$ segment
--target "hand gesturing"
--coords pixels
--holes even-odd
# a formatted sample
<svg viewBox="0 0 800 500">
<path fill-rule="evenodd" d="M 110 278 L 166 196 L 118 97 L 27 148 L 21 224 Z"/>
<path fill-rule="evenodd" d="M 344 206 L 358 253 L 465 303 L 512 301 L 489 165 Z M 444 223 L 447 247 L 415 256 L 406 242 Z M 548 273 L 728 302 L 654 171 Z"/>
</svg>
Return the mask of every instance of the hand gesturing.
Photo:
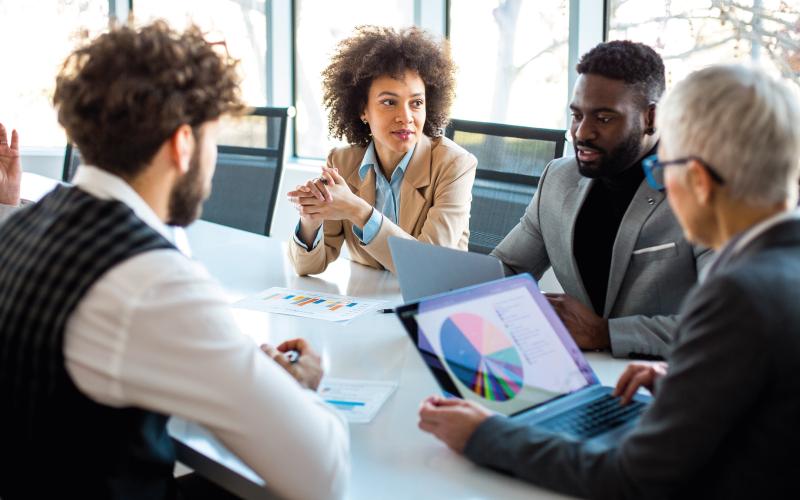
<svg viewBox="0 0 800 500">
<path fill-rule="evenodd" d="M 15 129 L 12 131 L 10 144 L 9 144 L 6 130 L 2 123 L 0 123 L 0 204 L 13 205 L 19 204 L 20 192 L 20 184 L 22 171 L 20 163 L 19 142 L 18 134 Z"/>
</svg>

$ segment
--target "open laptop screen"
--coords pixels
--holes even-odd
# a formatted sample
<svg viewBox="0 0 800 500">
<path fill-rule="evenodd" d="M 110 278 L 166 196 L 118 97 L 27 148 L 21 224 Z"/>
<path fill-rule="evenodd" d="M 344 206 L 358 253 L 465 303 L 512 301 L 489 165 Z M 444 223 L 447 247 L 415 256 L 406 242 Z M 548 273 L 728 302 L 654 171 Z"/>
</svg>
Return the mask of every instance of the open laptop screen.
<svg viewBox="0 0 800 500">
<path fill-rule="evenodd" d="M 488 408 L 506 415 L 511 415 L 598 382 L 596 375 L 552 308 L 529 275 L 519 275 L 428 298 L 400 308 L 398 313 L 421 355 L 446 393 L 479 402 Z"/>
</svg>

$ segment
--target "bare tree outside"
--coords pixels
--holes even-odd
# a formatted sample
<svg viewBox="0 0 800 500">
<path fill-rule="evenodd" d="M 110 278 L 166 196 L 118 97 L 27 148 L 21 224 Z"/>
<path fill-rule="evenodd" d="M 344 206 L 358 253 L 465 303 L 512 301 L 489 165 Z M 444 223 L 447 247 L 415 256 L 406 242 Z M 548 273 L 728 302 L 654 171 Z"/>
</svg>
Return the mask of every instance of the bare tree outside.
<svg viewBox="0 0 800 500">
<path fill-rule="evenodd" d="M 671 81 L 677 81 L 693 70 L 717 62 L 754 61 L 797 83 L 800 75 L 800 0 L 708 0 L 704 1 L 668 0 L 611 0 L 609 39 L 631 39 L 652 45 L 663 56 Z"/>
<path fill-rule="evenodd" d="M 267 18 L 265 0 L 173 0 L 166 2 L 159 0 L 134 0 L 131 20 L 137 25 L 145 24 L 157 19 L 165 19 L 174 29 L 183 29 L 191 23 L 196 24 L 210 41 L 225 43 L 224 47 L 231 56 L 239 60 L 239 69 L 242 76 L 242 93 L 247 104 L 254 106 L 265 106 L 268 82 L 267 65 Z M 242 117 L 238 118 L 226 118 L 219 140 L 220 144 L 266 148 L 266 120 Z"/>
<path fill-rule="evenodd" d="M 132 17 L 136 24 L 143 24 L 158 19 L 165 19 L 173 28 L 182 29 L 191 23 L 198 25 L 206 34 L 207 39 L 214 41 L 224 41 L 231 56 L 240 60 L 240 68 L 243 78 L 243 94 L 248 104 L 255 106 L 262 106 L 266 104 L 267 82 L 266 55 L 268 50 L 266 29 L 267 25 L 265 0 L 171 0 L 167 2 L 160 0 L 135 0 L 133 4 Z"/>
<path fill-rule="evenodd" d="M 569 0 L 496 0 L 492 1 L 450 0 L 450 36 L 455 60 L 459 67 L 457 98 L 452 117 L 548 128 L 563 128 L 568 91 L 567 74 L 569 23 Z"/>
<path fill-rule="evenodd" d="M 475 2 L 468 0 L 451 0 L 451 39 L 456 60 L 462 70 L 459 80 L 459 92 L 454 117 L 544 127 L 566 127 L 563 116 L 570 89 L 557 93 L 546 86 L 555 79 L 546 69 L 552 65 L 554 56 L 566 58 L 568 39 L 568 1 L 498 0 L 491 2 Z M 651 45 L 664 57 L 670 82 L 679 80 L 695 69 L 722 61 L 756 61 L 797 83 L 800 72 L 800 0 L 609 0 L 609 39 L 630 39 Z M 566 59 L 561 63 L 563 80 L 558 82 L 566 87 Z M 557 111 L 545 111 L 554 100 L 562 106 Z M 488 71 L 492 71 L 492 87 L 487 86 Z M 538 33 L 536 41 L 525 35 L 532 31 Z M 482 47 L 488 49 L 475 57 Z M 491 13 L 485 12 L 488 3 Z"/>
<path fill-rule="evenodd" d="M 296 148 L 298 156 L 324 158 L 330 149 L 344 144 L 328 136 L 327 115 L 322 104 L 322 85 L 321 73 L 329 62 L 338 42 L 352 34 L 357 25 L 372 24 L 402 28 L 413 24 L 414 0 L 296 0 L 296 6 L 295 85 L 297 114 L 295 118 L 296 134 Z"/>
<path fill-rule="evenodd" d="M 553 25 L 552 21 L 542 18 L 537 20 L 531 19 L 525 19 L 525 29 L 540 29 L 545 32 L 554 33 L 551 42 L 546 46 L 538 50 L 520 63 L 515 64 L 514 59 L 519 16 L 523 0 L 501 0 L 493 11 L 493 15 L 500 38 L 498 45 L 498 54 L 495 73 L 495 89 L 492 108 L 489 119 L 495 122 L 506 122 L 511 91 L 517 79 L 527 66 L 567 45 L 568 32 L 559 32 Z M 565 9 L 565 2 L 561 2 L 560 8 Z"/>
<path fill-rule="evenodd" d="M 509 97 L 509 91 L 518 72 L 514 64 L 514 49 L 518 19 L 522 0 L 502 0 L 492 13 L 500 36 L 498 44 L 497 59 L 495 67 L 495 89 L 491 111 L 492 121 L 502 122 L 506 120 Z"/>
<path fill-rule="evenodd" d="M 551 128 L 566 128 L 564 111 L 569 98 L 568 73 L 569 0 L 450 0 L 450 34 L 454 58 L 459 68 L 457 95 L 452 117 Z M 722 61 L 754 61 L 797 83 L 800 75 L 800 0 L 609 0 L 609 39 L 631 39 L 652 45 L 665 59 L 670 84 L 696 69 Z M 0 91 L 11 98 L 2 105 L 3 118 L 22 133 L 26 147 L 63 145 L 64 136 L 57 124 L 49 101 L 58 65 L 76 45 L 108 27 L 108 0 L 1 0 L 0 9 L 0 44 L 10 49 L 5 54 L 7 67 L 26 69 L 15 78 L 0 80 Z M 326 117 L 321 105 L 319 75 L 337 41 L 348 35 L 356 24 L 372 23 L 406 27 L 413 22 L 413 0 L 372 1 L 368 0 L 296 0 L 298 10 L 296 68 L 298 151 L 301 155 L 322 157 L 334 143 L 326 137 Z M 265 105 L 268 85 L 267 71 L 266 0 L 135 0 L 135 21 L 142 23 L 160 16 L 179 28 L 191 19 L 213 36 L 226 40 L 229 53 L 242 60 L 245 96 L 251 105 Z M 259 131 L 250 131 L 248 140 L 241 128 L 244 143 L 264 135 Z M 289 78 L 288 68 L 276 68 L 278 78 Z M 41 33 L 48 33 L 48 44 L 40 44 Z"/>
<path fill-rule="evenodd" d="M 108 25 L 108 0 L 0 0 L 0 44 L 3 48 L 3 76 L 0 80 L 0 119 L 8 128 L 16 128 L 20 134 L 23 149 L 64 148 L 66 136 L 58 124 L 52 104 L 52 96 L 55 84 L 55 75 L 66 56 L 79 44 L 105 30 Z"/>
</svg>

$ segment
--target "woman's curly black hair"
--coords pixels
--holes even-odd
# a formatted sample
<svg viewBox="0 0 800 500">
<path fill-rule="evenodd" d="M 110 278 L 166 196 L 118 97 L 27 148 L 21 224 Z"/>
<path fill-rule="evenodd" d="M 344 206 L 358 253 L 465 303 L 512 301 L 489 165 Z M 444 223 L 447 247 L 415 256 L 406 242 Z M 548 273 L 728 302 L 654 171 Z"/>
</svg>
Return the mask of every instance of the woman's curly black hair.
<svg viewBox="0 0 800 500">
<path fill-rule="evenodd" d="M 329 132 L 332 137 L 345 139 L 352 145 L 367 146 L 370 141 L 370 129 L 360 118 L 366 105 L 371 81 L 382 76 L 401 78 L 406 69 L 416 71 L 425 85 L 427 118 L 422 132 L 429 137 L 438 137 L 448 122 L 450 108 L 454 97 L 455 79 L 455 66 L 450 55 L 449 44 L 445 41 L 439 41 L 421 29 L 412 27 L 398 31 L 391 28 L 374 26 L 358 26 L 354 35 L 340 42 L 330 63 L 322 73 L 324 90 L 323 103 L 329 113 Z"/>
</svg>

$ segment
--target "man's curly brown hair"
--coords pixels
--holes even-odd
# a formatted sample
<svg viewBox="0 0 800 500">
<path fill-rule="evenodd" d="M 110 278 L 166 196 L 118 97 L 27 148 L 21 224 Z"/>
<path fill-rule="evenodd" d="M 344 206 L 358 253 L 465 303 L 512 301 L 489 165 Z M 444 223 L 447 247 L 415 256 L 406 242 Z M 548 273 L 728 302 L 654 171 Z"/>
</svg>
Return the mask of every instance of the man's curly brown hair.
<svg viewBox="0 0 800 500">
<path fill-rule="evenodd" d="M 53 101 L 58 113 L 58 121 L 65 129 L 70 140 L 78 146 L 85 162 L 126 178 L 134 177 L 150 162 L 163 143 L 182 125 L 189 124 L 196 134 L 198 126 L 229 113 L 240 113 L 244 108 L 240 96 L 237 61 L 215 51 L 213 44 L 206 41 L 198 28 L 194 25 L 182 33 L 174 31 L 162 20 L 138 29 L 122 26 L 102 35 L 70 55 L 65 61 L 57 78 Z"/>
<path fill-rule="evenodd" d="M 324 90 L 323 103 L 329 112 L 329 132 L 332 137 L 345 139 L 352 145 L 367 146 L 371 140 L 369 126 L 360 120 L 367 102 L 371 81 L 383 75 L 400 79 L 406 70 L 417 71 L 425 85 L 426 117 L 423 133 L 430 137 L 438 137 L 448 121 L 450 108 L 454 98 L 455 78 L 455 69 L 447 41 L 438 41 L 421 29 L 413 27 L 397 31 L 391 28 L 374 26 L 358 26 L 354 35 L 340 42 L 330 63 L 322 73 Z"/>
</svg>

